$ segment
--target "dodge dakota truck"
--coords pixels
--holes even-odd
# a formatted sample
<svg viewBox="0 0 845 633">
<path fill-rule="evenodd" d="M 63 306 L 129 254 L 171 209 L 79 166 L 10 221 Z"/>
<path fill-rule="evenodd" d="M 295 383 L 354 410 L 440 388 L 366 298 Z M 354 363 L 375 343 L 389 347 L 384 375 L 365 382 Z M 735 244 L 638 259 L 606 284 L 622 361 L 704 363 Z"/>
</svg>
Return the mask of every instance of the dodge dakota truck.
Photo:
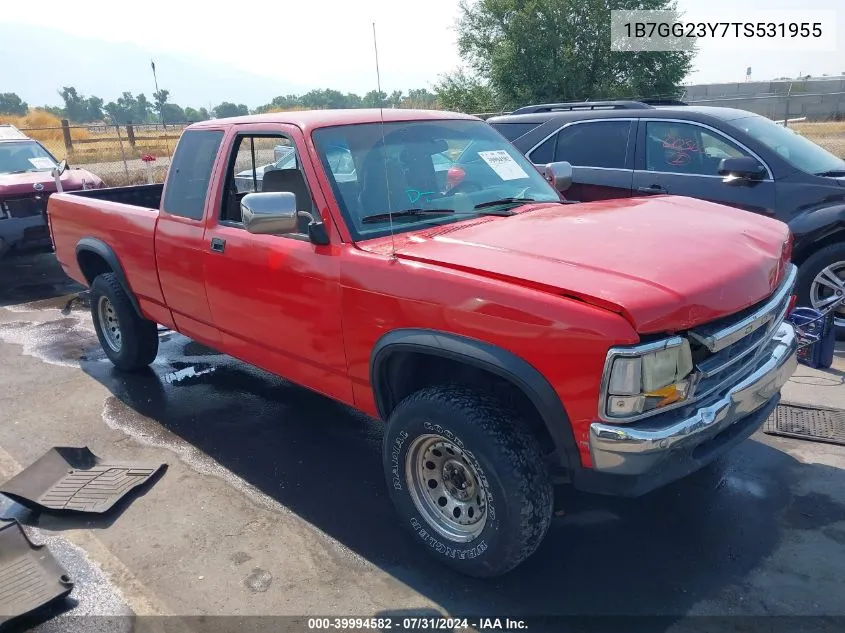
<svg viewBox="0 0 845 633">
<path fill-rule="evenodd" d="M 383 464 L 387 488 L 403 525 L 424 549 L 462 573 L 479 577 L 500 575 L 519 565 L 540 546 L 553 516 L 553 490 L 566 485 L 597 493 L 638 496 L 696 471 L 756 431 L 779 401 L 781 387 L 796 368 L 796 335 L 785 316 L 793 300 L 792 238 L 784 223 L 710 202 L 673 196 L 565 205 L 559 194 L 572 175 L 565 162 L 535 167 L 496 130 L 474 117 L 454 113 L 402 110 L 350 110 L 279 113 L 208 121 L 189 126 L 180 137 L 165 184 L 53 194 L 48 203 L 49 226 L 59 262 L 70 277 L 90 287 L 91 310 L 99 342 L 116 367 L 127 372 L 146 367 L 158 353 L 157 323 L 384 421 Z M 272 148 L 283 142 L 295 148 L 295 161 L 283 169 L 267 170 L 251 191 L 233 180 L 272 161 Z M 436 169 L 436 156 L 461 156 L 461 171 Z"/>
</svg>

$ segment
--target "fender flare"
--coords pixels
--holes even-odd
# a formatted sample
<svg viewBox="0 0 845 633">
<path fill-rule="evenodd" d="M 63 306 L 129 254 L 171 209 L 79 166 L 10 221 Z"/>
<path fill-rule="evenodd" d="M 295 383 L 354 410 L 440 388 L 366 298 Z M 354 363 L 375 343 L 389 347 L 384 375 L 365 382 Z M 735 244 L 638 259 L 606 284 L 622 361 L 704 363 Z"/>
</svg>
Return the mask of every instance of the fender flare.
<svg viewBox="0 0 845 633">
<path fill-rule="evenodd" d="M 76 246 L 75 251 L 77 262 L 81 253 L 86 252 L 94 253 L 102 258 L 109 266 L 128 296 L 130 301 L 138 315 L 142 315 L 138 302 L 130 287 L 123 268 L 114 250 L 107 244 L 99 239 L 90 237 L 86 237 L 79 240 Z M 89 285 L 94 281 L 91 278 Z"/>
<path fill-rule="evenodd" d="M 386 377 L 385 364 L 393 352 L 414 352 L 434 355 L 465 363 L 499 376 L 511 382 L 525 394 L 540 414 L 546 428 L 553 441 L 561 464 L 571 473 L 580 466 L 580 459 L 570 422 L 563 405 L 556 392 L 542 374 L 526 361 L 509 351 L 483 341 L 436 330 L 410 328 L 391 331 L 380 337 L 374 346 L 370 358 L 370 381 L 379 417 L 387 421 L 391 396 Z"/>
</svg>

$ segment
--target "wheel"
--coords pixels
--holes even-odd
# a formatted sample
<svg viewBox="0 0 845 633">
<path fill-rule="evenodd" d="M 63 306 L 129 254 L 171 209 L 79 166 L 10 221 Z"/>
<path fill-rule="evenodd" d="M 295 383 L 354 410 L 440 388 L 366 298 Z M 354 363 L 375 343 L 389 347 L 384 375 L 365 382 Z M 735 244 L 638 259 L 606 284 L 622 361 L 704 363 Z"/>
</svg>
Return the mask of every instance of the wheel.
<svg viewBox="0 0 845 633">
<path fill-rule="evenodd" d="M 492 577 L 506 573 L 528 558 L 540 544 L 550 525 L 553 506 L 553 489 L 536 440 L 514 413 L 493 397 L 473 390 L 448 387 L 430 387 L 410 395 L 398 405 L 389 418 L 383 446 L 383 462 L 389 493 L 403 523 L 428 552 L 447 565 L 466 575 L 478 577 Z"/>
<path fill-rule="evenodd" d="M 158 349 L 158 337 L 156 324 L 138 315 L 123 287 L 113 273 L 106 273 L 97 276 L 91 286 L 90 301 L 93 322 L 98 339 L 108 358 L 118 369 L 129 372 L 136 371 L 148 366 L 156 357 Z"/>
<path fill-rule="evenodd" d="M 835 310 L 834 320 L 837 338 L 845 341 L 845 243 L 836 243 L 823 248 L 811 255 L 800 267 L 796 287 L 798 298 L 798 305 L 811 306 L 818 310 L 824 310 L 837 301 L 841 302 Z"/>
</svg>

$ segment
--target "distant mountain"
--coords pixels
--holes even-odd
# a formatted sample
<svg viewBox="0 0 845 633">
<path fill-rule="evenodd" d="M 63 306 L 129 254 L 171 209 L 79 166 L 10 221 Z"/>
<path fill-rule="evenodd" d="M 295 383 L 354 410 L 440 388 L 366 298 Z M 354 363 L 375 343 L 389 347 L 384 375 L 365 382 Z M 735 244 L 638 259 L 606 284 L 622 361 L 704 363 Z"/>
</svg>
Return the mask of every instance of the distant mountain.
<svg viewBox="0 0 845 633">
<path fill-rule="evenodd" d="M 151 57 L 155 59 L 159 88 L 170 90 L 170 101 L 185 107 L 211 107 L 224 101 L 243 103 L 252 108 L 270 101 L 277 95 L 306 92 L 302 86 L 202 61 L 152 53 L 134 45 L 93 40 L 46 28 L 0 23 L 0 92 L 15 92 L 31 106 L 62 104 L 57 91 L 64 86 L 74 86 L 80 94 L 99 96 L 107 102 L 116 100 L 122 92 L 143 93 L 151 100 L 155 89 L 150 64 Z"/>
</svg>

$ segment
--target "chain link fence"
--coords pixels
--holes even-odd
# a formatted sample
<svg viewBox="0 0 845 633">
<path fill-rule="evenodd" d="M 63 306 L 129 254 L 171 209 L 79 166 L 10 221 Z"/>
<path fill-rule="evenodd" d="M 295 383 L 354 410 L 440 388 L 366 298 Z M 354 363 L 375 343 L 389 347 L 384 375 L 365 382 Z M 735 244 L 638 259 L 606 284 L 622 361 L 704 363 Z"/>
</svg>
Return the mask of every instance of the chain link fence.
<svg viewBox="0 0 845 633">
<path fill-rule="evenodd" d="M 59 160 L 66 159 L 70 166 L 84 168 L 100 178 L 109 186 L 122 186 L 152 182 L 163 182 L 174 148 L 186 124 L 136 124 L 112 125 L 105 124 L 91 125 L 72 125 L 63 120 L 60 127 L 20 128 L 23 133 L 39 141 Z"/>
</svg>

